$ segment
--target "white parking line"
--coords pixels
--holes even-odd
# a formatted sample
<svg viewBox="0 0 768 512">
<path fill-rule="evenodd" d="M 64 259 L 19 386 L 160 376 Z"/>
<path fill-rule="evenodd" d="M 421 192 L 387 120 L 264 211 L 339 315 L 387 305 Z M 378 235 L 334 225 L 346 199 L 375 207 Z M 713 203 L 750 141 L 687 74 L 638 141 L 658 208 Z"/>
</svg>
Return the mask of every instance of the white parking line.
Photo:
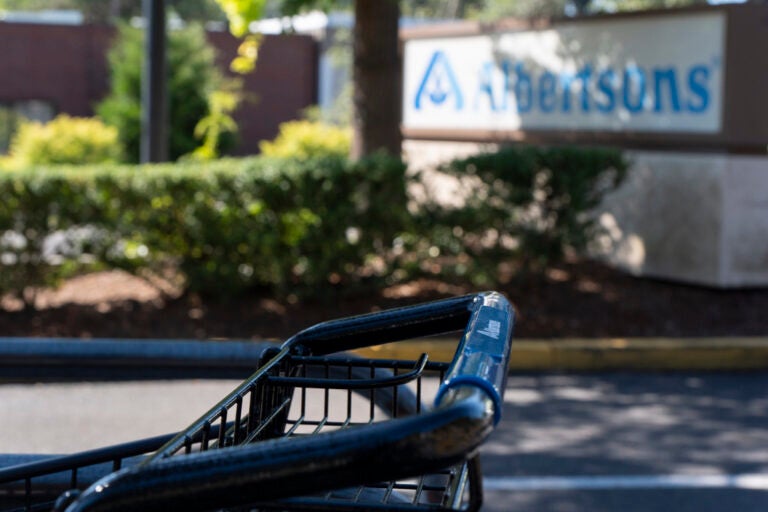
<svg viewBox="0 0 768 512">
<path fill-rule="evenodd" d="M 649 489 L 671 489 L 722 488 L 757 490 L 768 490 L 768 474 L 705 475 L 627 475 L 605 476 L 579 476 L 575 477 L 563 476 L 531 477 L 484 477 L 484 490 L 493 491 L 537 491 L 582 490 Z"/>
</svg>

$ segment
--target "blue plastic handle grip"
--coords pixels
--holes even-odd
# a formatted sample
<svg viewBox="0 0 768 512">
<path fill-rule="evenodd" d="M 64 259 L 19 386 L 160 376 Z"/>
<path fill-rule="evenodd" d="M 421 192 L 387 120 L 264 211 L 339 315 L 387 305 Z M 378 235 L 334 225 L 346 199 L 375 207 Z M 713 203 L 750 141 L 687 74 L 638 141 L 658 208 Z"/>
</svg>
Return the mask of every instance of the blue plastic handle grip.
<svg viewBox="0 0 768 512">
<path fill-rule="evenodd" d="M 494 404 L 494 425 L 500 421 L 511 344 L 514 315 L 511 305 L 503 295 L 495 292 L 477 295 L 473 304 L 471 315 L 455 357 L 448 370 L 435 399 L 435 406 L 439 405 L 449 390 L 466 385 L 478 387 L 488 394 Z"/>
</svg>

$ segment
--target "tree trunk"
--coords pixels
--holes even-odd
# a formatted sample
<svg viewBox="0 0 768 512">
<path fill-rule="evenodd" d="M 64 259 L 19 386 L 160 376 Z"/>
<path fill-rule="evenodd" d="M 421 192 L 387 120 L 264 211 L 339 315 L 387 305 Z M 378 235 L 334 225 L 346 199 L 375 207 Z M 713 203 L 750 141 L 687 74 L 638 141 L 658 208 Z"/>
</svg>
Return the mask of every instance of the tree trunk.
<svg viewBox="0 0 768 512">
<path fill-rule="evenodd" d="M 382 149 L 395 156 L 400 156 L 402 139 L 400 131 L 401 107 L 400 103 L 401 71 L 398 37 L 399 5 L 397 0 L 354 0 L 355 22 L 353 36 L 354 48 L 353 71 L 354 90 L 353 97 L 354 112 L 353 117 L 353 128 L 352 159 L 358 159 Z"/>
</svg>

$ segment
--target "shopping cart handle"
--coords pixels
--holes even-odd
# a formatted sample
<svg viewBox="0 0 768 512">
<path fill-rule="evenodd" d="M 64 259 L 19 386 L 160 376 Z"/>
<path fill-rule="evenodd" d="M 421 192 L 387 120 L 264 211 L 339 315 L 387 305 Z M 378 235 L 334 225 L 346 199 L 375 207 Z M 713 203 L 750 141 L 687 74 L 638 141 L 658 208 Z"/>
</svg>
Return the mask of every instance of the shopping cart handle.
<svg viewBox="0 0 768 512">
<path fill-rule="evenodd" d="M 409 306 L 322 322 L 300 332 L 286 341 L 283 346 L 302 354 L 320 356 L 380 344 L 457 331 L 465 328 L 472 308 L 476 300 L 482 293 Z"/>
<path fill-rule="evenodd" d="M 436 398 L 437 406 L 453 391 L 468 385 L 479 387 L 489 395 L 494 405 L 494 425 L 500 421 L 514 318 L 513 310 L 508 300 L 499 292 L 484 292 L 471 295 L 324 322 L 301 332 L 287 341 L 284 346 L 305 354 L 320 355 L 422 336 L 436 335 L 463 329 L 464 333 L 456 354 Z"/>
<path fill-rule="evenodd" d="M 478 387 L 488 394 L 494 405 L 494 425 L 500 421 L 509 358 L 514 315 L 510 303 L 499 293 L 492 292 L 477 295 L 474 300 L 472 314 L 455 357 L 435 398 L 435 405 L 439 406 L 451 392 L 468 385 Z"/>
</svg>

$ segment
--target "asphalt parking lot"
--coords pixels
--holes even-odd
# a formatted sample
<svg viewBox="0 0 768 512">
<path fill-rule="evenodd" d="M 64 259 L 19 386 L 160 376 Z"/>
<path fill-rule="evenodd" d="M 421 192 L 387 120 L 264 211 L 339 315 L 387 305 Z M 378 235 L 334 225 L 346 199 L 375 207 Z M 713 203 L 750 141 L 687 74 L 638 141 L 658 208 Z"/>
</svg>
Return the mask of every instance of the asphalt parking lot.
<svg viewBox="0 0 768 512">
<path fill-rule="evenodd" d="M 510 375 L 505 401 L 504 420 L 482 451 L 486 497 L 484 511 L 668 511 L 765 510 L 768 500 L 768 373 L 676 373 L 664 374 L 613 373 L 576 375 L 539 373 Z M 0 453 L 53 453 L 70 452 L 177 430 L 202 413 L 236 385 L 233 381 L 137 382 L 133 383 L 30 385 L 0 385 L 0 414 L 6 431 L 0 439 Z"/>
<path fill-rule="evenodd" d="M 542 374 L 510 377 L 505 402 L 504 425 L 483 449 L 487 504 L 483 510 L 583 511 L 765 511 L 768 498 L 768 373 L 719 374 L 715 373 L 613 374 L 569 375 Z"/>
</svg>

